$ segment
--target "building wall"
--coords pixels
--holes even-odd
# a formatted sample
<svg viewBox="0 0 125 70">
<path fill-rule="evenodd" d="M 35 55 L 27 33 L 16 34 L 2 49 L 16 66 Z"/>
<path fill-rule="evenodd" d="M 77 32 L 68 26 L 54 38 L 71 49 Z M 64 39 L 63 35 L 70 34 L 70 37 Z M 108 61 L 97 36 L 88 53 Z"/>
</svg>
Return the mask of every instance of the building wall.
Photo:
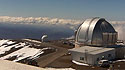
<svg viewBox="0 0 125 70">
<path fill-rule="evenodd" d="M 94 61 L 94 65 L 98 65 L 98 61 L 103 59 L 110 60 L 115 59 L 115 50 L 111 50 L 111 51 L 104 52 L 99 54 L 96 54 L 93 60 Z M 104 55 L 104 59 L 103 57 Z"/>
<path fill-rule="evenodd" d="M 115 50 L 110 50 L 112 51 L 109 51 L 97 54 L 93 55 L 95 54 L 84 53 L 73 51 L 71 51 L 72 60 L 74 60 L 80 62 L 86 63 L 92 65 L 98 65 L 98 61 L 101 60 L 103 55 L 105 58 L 105 59 L 109 60 L 114 59 L 115 59 Z M 111 54 L 111 56 L 109 58 L 108 55 Z M 84 60 L 81 59 L 84 58 Z M 98 58 L 99 60 L 97 60 Z"/>
<path fill-rule="evenodd" d="M 84 53 L 71 51 L 72 60 L 73 60 L 84 63 L 92 64 L 92 56 L 90 54 L 86 54 Z M 83 59 L 82 60 L 82 58 L 83 58 Z"/>
<path fill-rule="evenodd" d="M 122 48 L 115 48 L 115 52 L 116 51 L 115 53 L 116 55 L 116 59 L 120 59 L 125 58 L 125 47 L 120 47 Z"/>
</svg>

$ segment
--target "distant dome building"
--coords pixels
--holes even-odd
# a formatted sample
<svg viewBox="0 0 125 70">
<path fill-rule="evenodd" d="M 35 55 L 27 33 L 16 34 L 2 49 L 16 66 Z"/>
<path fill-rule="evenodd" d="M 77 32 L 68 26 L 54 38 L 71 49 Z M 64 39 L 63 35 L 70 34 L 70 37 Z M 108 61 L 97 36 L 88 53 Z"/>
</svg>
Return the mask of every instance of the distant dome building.
<svg viewBox="0 0 125 70">
<path fill-rule="evenodd" d="M 100 46 L 102 46 L 115 45 L 115 44 L 117 40 L 117 33 L 111 24 L 104 19 L 105 18 L 101 18 L 95 17 L 97 18 L 87 19 L 79 26 L 79 27 L 76 34 L 75 38 L 76 42 L 75 46 L 78 47 L 85 45 Z"/>
</svg>

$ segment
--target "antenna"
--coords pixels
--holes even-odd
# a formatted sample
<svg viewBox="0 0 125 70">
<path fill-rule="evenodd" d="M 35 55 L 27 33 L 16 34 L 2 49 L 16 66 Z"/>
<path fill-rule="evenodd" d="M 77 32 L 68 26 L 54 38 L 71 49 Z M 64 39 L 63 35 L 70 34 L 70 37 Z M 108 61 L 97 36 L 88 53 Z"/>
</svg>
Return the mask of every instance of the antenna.
<svg viewBox="0 0 125 70">
<path fill-rule="evenodd" d="M 44 42 L 44 39 L 48 37 L 47 35 L 43 35 L 41 38 L 41 41 Z"/>
</svg>

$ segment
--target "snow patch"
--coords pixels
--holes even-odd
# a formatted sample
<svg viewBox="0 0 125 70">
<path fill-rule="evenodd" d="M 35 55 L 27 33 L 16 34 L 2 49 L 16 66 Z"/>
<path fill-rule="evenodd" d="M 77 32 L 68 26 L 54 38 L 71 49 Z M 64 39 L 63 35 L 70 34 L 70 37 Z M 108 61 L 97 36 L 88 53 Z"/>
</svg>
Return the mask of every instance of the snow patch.
<svg viewBox="0 0 125 70">
<path fill-rule="evenodd" d="M 10 41 L 8 41 L 7 44 L 9 45 L 10 44 L 14 44 L 16 42 Z"/>
<path fill-rule="evenodd" d="M 4 45 L 0 47 L 0 54 L 4 54 L 5 52 L 10 50 L 12 48 L 18 45 L 19 44 L 14 44 L 16 45 L 12 45 L 10 46 Z"/>
<path fill-rule="evenodd" d="M 28 39 L 23 39 L 21 40 L 29 41 L 37 43 L 42 43 L 40 41 Z"/>
<path fill-rule="evenodd" d="M 26 58 L 37 58 L 37 56 L 40 56 L 38 55 L 45 53 L 40 49 L 31 48 L 28 46 L 30 45 L 26 46 L 23 48 L 14 52 L 9 54 L 5 56 L 0 58 L 0 59 L 4 59 L 2 60 L 7 59 L 15 56 L 18 57 L 14 60 L 12 61 L 16 62 Z"/>
<path fill-rule="evenodd" d="M 78 65 L 90 66 L 88 64 L 82 63 L 72 60 L 72 62 Z"/>
<path fill-rule="evenodd" d="M 16 48 L 24 47 L 25 43 L 22 43 L 14 44 L 15 42 L 7 40 L 0 40 L 0 46 L 1 44 L 0 49 L 0 56 L 2 54 L 6 54 L 4 53 L 11 50 L 9 49 Z"/>
<path fill-rule="evenodd" d="M 8 42 L 10 40 L 0 40 L 0 46 Z"/>
</svg>

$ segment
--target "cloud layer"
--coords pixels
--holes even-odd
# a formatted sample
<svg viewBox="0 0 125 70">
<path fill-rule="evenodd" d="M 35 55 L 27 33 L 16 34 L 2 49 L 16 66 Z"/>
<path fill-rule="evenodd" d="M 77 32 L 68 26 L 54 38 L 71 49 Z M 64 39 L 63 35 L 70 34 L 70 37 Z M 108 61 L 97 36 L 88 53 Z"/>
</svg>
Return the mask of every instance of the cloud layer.
<svg viewBox="0 0 125 70">
<path fill-rule="evenodd" d="M 0 16 L 0 23 L 6 23 L 21 24 L 38 24 L 43 25 L 41 24 L 48 25 L 55 25 L 53 26 L 58 25 L 64 27 L 66 26 L 73 30 L 75 30 L 84 20 L 83 21 L 79 20 L 64 19 L 55 18 L 43 17 L 14 17 L 4 16 Z M 125 21 L 110 21 L 110 22 L 114 27 L 118 33 L 118 35 L 119 39 L 124 40 L 125 40 L 125 35 L 124 37 L 125 33 L 124 34 L 125 26 Z"/>
<path fill-rule="evenodd" d="M 78 20 L 62 19 L 55 18 L 41 17 L 14 17 L 4 16 L 0 16 L 0 22 L 12 23 L 19 24 L 68 24 L 72 23 L 72 25 L 78 24 L 82 22 Z"/>
<path fill-rule="evenodd" d="M 125 40 L 125 35 L 124 37 L 125 33 L 124 31 L 125 29 L 125 21 L 112 21 L 111 23 L 114 27 L 115 29 L 118 33 L 118 39 L 123 40 Z"/>
</svg>

